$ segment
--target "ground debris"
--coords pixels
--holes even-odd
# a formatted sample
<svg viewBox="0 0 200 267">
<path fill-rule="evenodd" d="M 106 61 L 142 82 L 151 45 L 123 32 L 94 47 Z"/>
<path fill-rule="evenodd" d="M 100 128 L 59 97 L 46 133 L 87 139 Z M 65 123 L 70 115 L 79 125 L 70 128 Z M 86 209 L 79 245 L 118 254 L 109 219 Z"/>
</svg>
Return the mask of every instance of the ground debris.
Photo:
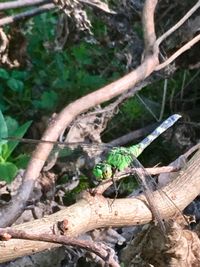
<svg viewBox="0 0 200 267">
<path fill-rule="evenodd" d="M 124 266 L 133 267 L 139 266 L 142 267 L 146 266 L 163 267 L 193 267 L 200 266 L 200 256 L 199 252 L 200 248 L 200 241 L 196 233 L 190 230 L 186 230 L 181 228 L 177 223 L 170 222 L 164 235 L 157 226 L 151 226 L 147 229 L 144 230 L 133 239 L 122 252 L 120 261 L 124 263 Z"/>
</svg>

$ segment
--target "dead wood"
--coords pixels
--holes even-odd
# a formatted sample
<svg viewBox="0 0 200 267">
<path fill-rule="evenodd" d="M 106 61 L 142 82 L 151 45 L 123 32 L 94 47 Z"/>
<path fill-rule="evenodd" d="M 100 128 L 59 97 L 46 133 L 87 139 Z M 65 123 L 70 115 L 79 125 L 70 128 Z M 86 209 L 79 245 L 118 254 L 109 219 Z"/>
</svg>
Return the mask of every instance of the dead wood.
<svg viewBox="0 0 200 267">
<path fill-rule="evenodd" d="M 146 230 L 141 232 L 136 238 L 131 241 L 123 251 L 121 255 L 121 260 L 125 266 L 130 267 L 143 267 L 147 266 L 162 267 L 187 267 L 192 266 L 196 267 L 200 265 L 200 258 L 199 253 L 200 245 L 200 241 L 196 233 L 191 231 L 182 229 L 177 223 L 170 222 L 170 227 L 169 225 L 167 236 L 165 236 L 159 231 L 156 226 L 150 227 Z"/>
<path fill-rule="evenodd" d="M 54 214 L 41 219 L 15 226 L 12 228 L 15 229 L 22 230 L 33 233 L 42 234 L 46 233 L 49 234 L 55 233 L 58 221 L 68 220 L 68 224 L 64 235 L 75 237 L 96 228 L 128 226 L 148 223 L 153 219 L 144 196 L 139 198 L 121 199 L 116 199 L 113 204 L 113 199 L 108 199 L 98 195 L 92 196 L 88 193 L 85 193 L 77 203 Z M 182 210 L 200 193 L 200 185 L 199 181 L 200 175 L 200 152 L 199 150 L 188 163 L 184 171 L 173 181 L 163 188 L 165 192 L 173 201 L 178 208 Z M 22 256 L 37 252 L 54 247 L 56 245 L 43 242 L 14 239 L 10 239 L 12 240 L 0 242 L 0 262 L 8 261 L 16 258 Z M 160 195 L 156 190 L 154 193 L 156 203 L 163 218 L 172 218 L 176 213 L 176 207 L 174 206 Z"/>
</svg>

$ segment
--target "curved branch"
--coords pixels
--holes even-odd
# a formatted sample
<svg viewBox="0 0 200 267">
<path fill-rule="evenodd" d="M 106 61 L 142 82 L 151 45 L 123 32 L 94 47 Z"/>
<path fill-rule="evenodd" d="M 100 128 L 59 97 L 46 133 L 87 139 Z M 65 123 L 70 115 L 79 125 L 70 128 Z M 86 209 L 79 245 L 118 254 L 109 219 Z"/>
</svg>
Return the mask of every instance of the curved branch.
<svg viewBox="0 0 200 267">
<path fill-rule="evenodd" d="M 52 121 L 48 128 L 42 137 L 43 140 L 47 140 L 56 141 L 65 128 L 69 125 L 74 118 L 81 113 L 97 105 L 107 101 L 121 94 L 129 89 L 133 88 L 137 83 L 143 80 L 151 74 L 159 63 L 158 59 L 158 55 L 159 54 L 155 53 L 150 56 L 147 56 L 141 65 L 135 70 L 114 82 L 77 100 L 70 104 L 58 114 L 56 118 Z M 8 206 L 2 208 L 0 214 L 0 227 L 4 227 L 12 224 L 21 214 L 32 191 L 35 181 L 39 176 L 41 170 L 49 154 L 54 145 L 50 144 L 40 143 L 37 147 L 29 163 L 25 173 L 23 182 L 18 193 L 8 205 Z"/>
</svg>

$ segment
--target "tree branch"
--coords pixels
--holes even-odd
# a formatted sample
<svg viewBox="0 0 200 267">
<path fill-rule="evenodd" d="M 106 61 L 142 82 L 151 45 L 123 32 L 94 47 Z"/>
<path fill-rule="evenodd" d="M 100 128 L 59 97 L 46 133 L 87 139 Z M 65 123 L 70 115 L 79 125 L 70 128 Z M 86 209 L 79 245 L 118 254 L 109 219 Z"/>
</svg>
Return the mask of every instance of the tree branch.
<svg viewBox="0 0 200 267">
<path fill-rule="evenodd" d="M 41 7 L 36 8 L 20 13 L 19 14 L 10 16 L 0 19 L 0 26 L 6 25 L 20 20 L 29 18 L 37 15 L 50 10 L 56 7 L 55 6 L 54 4 L 46 4 L 44 5 L 39 6 Z"/>
<path fill-rule="evenodd" d="M 198 42 L 200 41 L 200 34 L 198 34 L 198 35 L 188 42 L 183 46 L 179 49 L 171 56 L 165 61 L 161 64 L 158 65 L 155 69 L 156 71 L 160 70 L 164 68 L 171 63 L 178 57 L 183 53 L 189 49 Z"/>
<path fill-rule="evenodd" d="M 146 56 L 149 52 L 151 52 L 156 40 L 155 28 L 154 19 L 154 12 L 157 4 L 157 0 L 154 0 L 150 1 L 145 1 L 144 7 L 142 15 L 143 29 L 144 34 L 145 50 L 144 52 Z"/>
<path fill-rule="evenodd" d="M 177 23 L 171 28 L 161 36 L 157 39 L 156 43 L 156 47 L 157 45 L 159 48 L 159 46 L 163 41 L 164 40 L 180 27 L 190 16 L 191 18 L 191 16 L 200 6 L 200 0 L 198 0 L 198 2 L 187 12 L 185 16 L 178 21 L 178 23 Z"/>
<path fill-rule="evenodd" d="M 29 231 L 18 230 L 10 228 L 0 228 L 0 237 L 1 237 L 7 241 L 11 238 L 29 240 L 48 242 L 51 243 L 65 245 L 69 246 L 78 247 L 88 251 L 94 253 L 102 259 L 108 266 L 115 267 L 120 267 L 120 266 L 114 259 L 113 255 L 111 255 L 109 247 L 102 243 L 96 243 L 92 241 L 86 240 L 77 239 L 69 237 L 64 236 L 59 234 L 54 234 L 40 233 L 42 234 L 33 233 Z"/>
<path fill-rule="evenodd" d="M 31 0 L 19 0 L 17 1 L 12 1 L 1 3 L 0 4 L 0 11 L 3 10 L 11 9 L 20 8 L 31 6 L 42 4 L 49 3 L 53 2 L 49 0 L 33 0 L 35 1 Z"/>
<path fill-rule="evenodd" d="M 30 222 L 15 226 L 12 229 L 22 230 L 30 233 L 30 228 L 32 234 L 52 234 L 59 221 L 67 220 L 68 226 L 64 234 L 70 237 L 78 236 L 91 230 L 104 227 L 114 227 L 129 226 L 148 223 L 152 220 L 152 215 L 145 198 L 142 194 L 139 198 L 120 199 L 116 199 L 113 203 L 113 199 L 108 199 L 98 195 L 92 196 L 87 193 L 85 193 L 79 201 L 75 204 L 47 217 Z M 184 171 L 174 180 L 162 189 L 174 203 L 174 205 L 156 190 L 153 194 L 156 204 L 162 217 L 166 219 L 171 217 L 177 214 L 177 207 L 182 210 L 200 193 L 200 185 L 199 181 L 200 177 L 200 151 L 198 151 L 188 163 Z M 0 262 L 5 262 L 26 255 L 54 247 L 57 245 L 43 242 L 15 239 L 17 240 L 11 239 L 12 240 L 0 242 Z"/>
<path fill-rule="evenodd" d="M 18 8 L 42 4 L 42 5 L 37 8 L 28 10 L 24 12 L 14 15 L 6 17 L 0 19 L 0 26 L 6 25 L 23 19 L 32 17 L 51 10 L 57 7 L 56 6 L 56 5 L 49 0 L 34 0 L 36 1 L 28 0 L 19 0 L 21 1 L 17 1 L 2 3 L 0 3 L 0 10 L 4 10 Z M 92 8 L 96 8 L 110 14 L 115 14 L 117 13 L 111 10 L 110 10 L 107 4 L 100 1 L 94 1 L 83 0 L 79 0 L 82 4 L 91 6 Z"/>
</svg>

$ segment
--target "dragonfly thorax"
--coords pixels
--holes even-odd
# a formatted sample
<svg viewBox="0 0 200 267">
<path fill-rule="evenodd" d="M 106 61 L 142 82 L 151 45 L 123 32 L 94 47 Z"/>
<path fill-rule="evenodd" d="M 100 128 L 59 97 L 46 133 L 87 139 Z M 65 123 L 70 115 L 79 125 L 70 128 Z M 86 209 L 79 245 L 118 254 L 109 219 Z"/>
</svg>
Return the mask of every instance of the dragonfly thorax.
<svg viewBox="0 0 200 267">
<path fill-rule="evenodd" d="M 133 159 L 133 155 L 130 150 L 129 148 L 121 147 L 117 147 L 113 149 L 109 152 L 109 153 L 107 157 L 107 163 L 111 165 L 114 168 L 120 171 L 121 171 L 128 167 L 132 161 Z"/>
</svg>

